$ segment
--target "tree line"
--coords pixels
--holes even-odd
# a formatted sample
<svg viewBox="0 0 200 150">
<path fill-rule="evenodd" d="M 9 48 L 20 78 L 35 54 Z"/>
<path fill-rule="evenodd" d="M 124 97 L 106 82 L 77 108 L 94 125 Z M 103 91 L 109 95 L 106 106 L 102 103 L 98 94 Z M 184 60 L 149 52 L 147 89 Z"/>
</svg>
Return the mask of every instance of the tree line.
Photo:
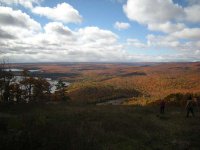
<svg viewBox="0 0 200 150">
<path fill-rule="evenodd" d="M 17 80 L 14 74 L 15 73 L 8 69 L 8 65 L 4 63 L 3 62 L 0 66 L 0 103 L 25 103 L 40 102 L 44 102 L 49 101 L 56 98 L 56 100 L 61 100 L 65 101 L 69 99 L 69 98 L 66 93 L 66 87 L 63 81 L 59 80 L 57 84 L 56 85 L 56 91 L 55 93 L 51 93 L 51 85 L 45 78 L 39 77 L 32 77 L 29 71 L 25 69 L 21 72 L 21 79 L 17 81 Z"/>
</svg>

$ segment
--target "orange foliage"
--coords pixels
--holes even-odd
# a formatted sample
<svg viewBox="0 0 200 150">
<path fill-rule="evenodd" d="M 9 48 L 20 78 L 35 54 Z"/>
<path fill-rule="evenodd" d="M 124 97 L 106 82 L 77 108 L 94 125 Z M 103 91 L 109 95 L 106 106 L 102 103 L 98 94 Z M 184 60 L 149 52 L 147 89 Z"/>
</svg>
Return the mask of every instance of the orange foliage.
<svg viewBox="0 0 200 150">
<path fill-rule="evenodd" d="M 98 85 L 98 84 L 105 85 L 109 85 L 115 88 L 128 90 L 135 89 L 141 92 L 144 99 L 156 100 L 165 97 L 170 94 L 175 93 L 200 93 L 200 61 L 195 63 L 168 63 L 132 64 L 109 64 L 87 63 L 61 64 L 32 64 L 29 66 L 39 68 L 44 71 L 50 73 L 54 72 L 59 73 L 76 73 L 80 76 L 73 77 L 67 76 L 63 78 L 67 80 L 76 82 L 74 84 L 80 83 L 75 89 L 71 90 L 73 95 L 74 93 L 79 94 L 84 97 L 84 93 L 86 98 L 88 94 L 91 96 L 90 92 L 86 92 L 85 93 L 82 85 L 92 82 Z M 83 87 L 88 89 L 90 85 L 92 88 L 94 86 L 89 84 Z M 104 91 L 102 88 L 108 89 L 106 87 L 101 87 L 97 86 Z M 92 99 L 95 98 L 95 94 L 94 94 Z"/>
</svg>

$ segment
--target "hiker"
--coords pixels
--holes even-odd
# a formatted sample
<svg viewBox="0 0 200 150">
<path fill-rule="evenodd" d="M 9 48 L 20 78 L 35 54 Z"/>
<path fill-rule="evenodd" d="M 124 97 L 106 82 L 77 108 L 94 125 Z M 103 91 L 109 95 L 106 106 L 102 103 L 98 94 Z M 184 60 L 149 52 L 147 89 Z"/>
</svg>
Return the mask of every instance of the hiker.
<svg viewBox="0 0 200 150">
<path fill-rule="evenodd" d="M 194 113 L 194 102 L 192 98 L 192 97 L 191 95 L 187 101 L 186 107 L 187 113 L 186 117 L 188 118 L 190 113 L 191 113 L 193 117 L 195 116 Z"/>
<path fill-rule="evenodd" d="M 160 114 L 164 114 L 165 110 L 165 104 L 166 104 L 164 100 L 161 100 L 160 105 Z"/>
</svg>

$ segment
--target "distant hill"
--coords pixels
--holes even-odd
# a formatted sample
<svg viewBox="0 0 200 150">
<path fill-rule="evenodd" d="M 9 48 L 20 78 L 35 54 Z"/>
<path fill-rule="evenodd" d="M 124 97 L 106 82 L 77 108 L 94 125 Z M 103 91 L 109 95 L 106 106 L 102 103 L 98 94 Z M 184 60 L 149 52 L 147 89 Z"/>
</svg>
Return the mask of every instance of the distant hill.
<svg viewBox="0 0 200 150">
<path fill-rule="evenodd" d="M 13 66 L 18 67 L 35 68 L 39 69 L 43 71 L 40 75 L 44 76 L 49 76 L 57 78 L 61 78 L 69 82 L 73 83 L 69 88 L 69 92 L 72 91 L 71 95 L 80 95 L 84 96 L 83 92 L 85 87 L 90 88 L 88 87 L 90 84 L 92 89 L 95 84 L 98 91 L 103 90 L 101 85 L 105 86 L 105 90 L 110 87 L 114 87 L 114 89 L 121 89 L 121 94 L 117 93 L 122 96 L 125 91 L 129 91 L 133 89 L 141 93 L 142 96 L 137 97 L 138 101 L 139 100 L 155 101 L 159 99 L 164 98 L 171 94 L 180 93 L 184 94 L 187 93 L 200 93 L 200 62 L 178 62 L 176 63 L 53 63 L 31 64 L 13 64 Z M 110 92 L 110 97 L 118 97 L 112 94 L 116 92 Z M 85 96 L 87 97 L 89 93 L 85 92 Z M 93 93 L 93 99 L 95 99 L 95 93 Z M 130 94 L 129 98 L 131 99 L 133 95 Z M 98 102 L 98 95 L 96 98 Z M 135 100 L 135 96 L 134 98 L 131 100 Z"/>
</svg>

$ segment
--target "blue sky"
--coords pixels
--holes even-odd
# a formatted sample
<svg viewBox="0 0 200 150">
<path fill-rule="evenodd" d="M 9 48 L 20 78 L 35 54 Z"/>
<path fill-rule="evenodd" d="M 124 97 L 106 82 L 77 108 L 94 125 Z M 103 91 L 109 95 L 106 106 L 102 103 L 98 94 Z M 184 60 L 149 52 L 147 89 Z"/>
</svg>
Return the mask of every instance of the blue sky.
<svg viewBox="0 0 200 150">
<path fill-rule="evenodd" d="M 120 36 L 120 40 L 123 42 L 128 38 L 136 37 L 142 40 L 144 40 L 145 35 L 149 33 L 149 31 L 143 26 L 142 26 L 136 22 L 129 21 L 129 20 L 126 16 L 123 11 L 122 6 L 125 2 L 125 0 L 119 2 L 116 0 L 60 0 L 50 1 L 46 0 L 41 3 L 42 6 L 46 6 L 53 7 L 60 3 L 64 3 L 65 2 L 71 5 L 78 10 L 81 15 L 82 17 L 83 15 L 83 22 L 79 24 L 69 23 L 68 26 L 73 29 L 79 28 L 87 26 L 97 26 L 103 29 L 107 29 L 112 31 L 116 33 Z M 126 30 L 120 31 L 114 28 L 113 26 L 117 21 L 126 22 L 128 22 L 133 28 L 129 29 L 131 30 Z M 32 16 L 37 20 L 43 25 L 44 25 L 50 21 L 44 17 L 40 17 L 37 15 Z M 30 11 L 24 10 L 31 15 L 32 15 Z"/>
<path fill-rule="evenodd" d="M 73 61 L 94 61 L 105 62 L 109 61 L 131 62 L 143 61 L 152 62 L 156 61 L 160 62 L 181 61 L 200 61 L 200 18 L 199 14 L 200 10 L 200 2 L 197 0 L 167 0 L 163 1 L 157 0 L 20 0 L 0 0 L 0 42 L 1 54 L 0 59 L 8 58 L 13 62 L 45 62 L 54 61 L 58 62 Z"/>
<path fill-rule="evenodd" d="M 40 5 L 44 6 L 53 7 L 60 3 L 67 3 L 71 5 L 78 10 L 83 17 L 83 22 L 79 24 L 69 23 L 68 26 L 74 29 L 87 26 L 97 26 L 101 28 L 108 29 L 112 31 L 117 33 L 122 39 L 131 38 L 135 36 L 136 37 L 141 40 L 145 41 L 144 36 L 152 32 L 148 30 L 145 26 L 140 24 L 135 21 L 130 21 L 125 14 L 122 8 L 126 1 L 127 0 L 116 1 L 118 0 L 53 0 L 55 1 L 49 0 L 45 0 L 40 3 Z M 117 21 L 119 21 L 124 22 L 128 22 L 133 27 L 129 30 L 120 31 L 113 28 L 113 24 Z M 38 21 L 43 25 L 44 25 L 50 21 L 47 18 L 32 14 L 29 10 L 21 8 L 22 9 L 31 16 Z M 188 3 L 184 0 L 176 0 L 175 2 L 183 6 L 187 4 Z M 163 34 L 159 32 L 158 32 L 154 32 L 154 34 Z"/>
</svg>

